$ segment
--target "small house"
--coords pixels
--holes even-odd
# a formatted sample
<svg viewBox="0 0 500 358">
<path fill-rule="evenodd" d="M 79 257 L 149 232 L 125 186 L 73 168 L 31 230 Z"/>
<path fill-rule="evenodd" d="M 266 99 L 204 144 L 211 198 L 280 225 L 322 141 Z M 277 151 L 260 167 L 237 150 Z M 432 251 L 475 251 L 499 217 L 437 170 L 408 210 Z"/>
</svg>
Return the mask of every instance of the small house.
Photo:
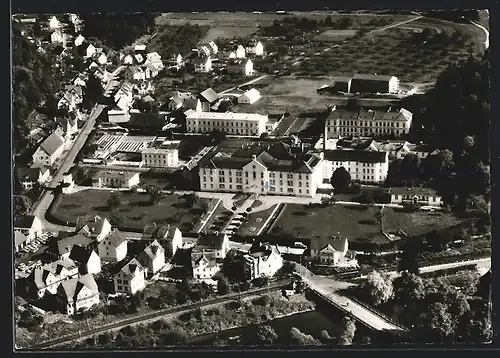
<svg viewBox="0 0 500 358">
<path fill-rule="evenodd" d="M 111 262 L 117 262 L 121 261 L 126 257 L 127 253 L 127 240 L 125 234 L 116 229 L 115 229 L 110 233 L 99 243 L 98 248 L 98 253 L 101 260 Z"/>
<path fill-rule="evenodd" d="M 133 295 L 140 291 L 144 289 L 146 285 L 146 270 L 140 263 L 137 259 L 133 258 L 120 267 L 113 279 L 114 283 L 115 292 L 118 293 L 130 294 Z"/>
<path fill-rule="evenodd" d="M 261 97 L 260 93 L 257 89 L 253 88 L 245 92 L 240 96 L 238 98 L 238 104 L 252 104 L 258 101 Z"/>
<path fill-rule="evenodd" d="M 424 206 L 440 207 L 442 204 L 442 197 L 438 195 L 436 191 L 430 188 L 415 187 L 411 187 L 406 188 L 402 187 L 394 187 L 390 189 L 391 203 L 396 204 L 406 204 L 404 203 L 416 204 Z"/>
<path fill-rule="evenodd" d="M 80 274 L 84 275 L 87 274 L 96 274 L 101 272 L 101 260 L 97 253 L 93 250 L 89 248 L 78 245 L 74 245 L 70 252 L 69 259 L 73 261 L 78 265 Z"/>
<path fill-rule="evenodd" d="M 59 157 L 63 152 L 65 148 L 65 141 L 58 131 L 55 131 L 44 140 L 36 150 L 33 156 L 33 164 L 41 164 L 47 166 L 52 166 Z"/>
<path fill-rule="evenodd" d="M 87 274 L 82 276 L 72 278 L 63 282 L 60 286 L 60 295 L 64 298 L 66 306 L 66 312 L 68 315 L 72 315 L 78 312 L 87 310 L 99 304 L 100 300 L 98 287 L 93 275 L 91 274 Z"/>
</svg>

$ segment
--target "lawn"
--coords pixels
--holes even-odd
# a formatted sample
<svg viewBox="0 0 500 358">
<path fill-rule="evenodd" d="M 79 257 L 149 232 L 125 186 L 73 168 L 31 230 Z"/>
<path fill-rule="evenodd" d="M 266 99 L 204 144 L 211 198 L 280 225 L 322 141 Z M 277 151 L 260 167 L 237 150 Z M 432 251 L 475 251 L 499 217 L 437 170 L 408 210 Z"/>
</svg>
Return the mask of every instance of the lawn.
<svg viewBox="0 0 500 358">
<path fill-rule="evenodd" d="M 238 235 L 245 236 L 253 236 L 257 234 L 257 233 L 262 227 L 266 222 L 266 221 L 276 208 L 276 205 L 275 205 L 268 209 L 256 212 L 251 212 L 247 217 L 248 220 L 242 224 L 237 232 Z"/>
<path fill-rule="evenodd" d="M 202 40 L 201 43 L 207 43 L 218 39 L 225 38 L 241 37 L 243 38 L 248 36 L 257 31 L 256 25 L 251 26 L 219 26 L 211 28 Z"/>
<path fill-rule="evenodd" d="M 381 210 L 377 207 L 367 208 L 356 206 L 350 206 L 334 205 L 327 207 L 308 207 L 304 205 L 292 204 L 286 204 L 285 208 L 273 226 L 273 229 L 280 226 L 283 233 L 302 238 L 331 237 L 340 233 L 341 236 L 347 238 L 351 241 L 367 241 L 381 243 L 387 243 L 388 241 L 382 233 L 380 226 L 376 218 L 375 214 Z"/>
<path fill-rule="evenodd" d="M 105 190 L 94 190 L 90 189 L 67 195 L 62 195 L 61 199 L 53 210 L 54 216 L 60 220 L 75 224 L 78 216 L 93 215 L 99 215 L 110 219 L 111 223 L 124 230 L 142 230 L 145 225 L 155 222 L 157 224 L 169 224 L 178 225 L 181 231 L 191 231 L 198 222 L 203 213 L 202 204 L 208 200 L 200 198 L 198 202 L 194 207 L 190 208 L 182 197 L 178 195 L 165 195 L 160 202 L 154 205 L 150 205 L 149 199 L 149 195 L 141 193 L 120 192 L 121 203 L 117 208 L 112 210 L 106 206 L 106 202 L 110 195 L 111 191 Z"/>
<path fill-rule="evenodd" d="M 232 211 L 228 210 L 224 207 L 223 203 L 221 202 L 216 209 L 205 226 L 203 230 L 208 233 L 219 232 L 223 232 L 230 221 L 232 217 L 233 213 Z"/>
<path fill-rule="evenodd" d="M 463 221 L 451 214 L 452 213 L 434 212 L 435 213 L 421 211 L 412 213 L 406 212 L 398 212 L 397 209 L 386 207 L 383 210 L 383 220 L 384 230 L 389 233 L 394 233 L 402 230 L 409 236 L 416 236 L 424 234 L 433 230 L 443 229 L 454 226 L 461 223 Z"/>
</svg>

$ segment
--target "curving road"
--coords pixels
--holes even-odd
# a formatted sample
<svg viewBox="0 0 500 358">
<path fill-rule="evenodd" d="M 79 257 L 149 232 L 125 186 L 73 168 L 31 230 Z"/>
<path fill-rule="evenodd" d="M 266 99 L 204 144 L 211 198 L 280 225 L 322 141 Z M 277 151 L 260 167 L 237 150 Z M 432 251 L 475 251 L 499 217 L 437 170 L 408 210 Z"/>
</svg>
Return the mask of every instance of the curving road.
<svg viewBox="0 0 500 358">
<path fill-rule="evenodd" d="M 116 330 L 130 325 L 152 320 L 165 316 L 215 304 L 222 303 L 239 298 L 255 295 L 282 288 L 290 284 L 292 280 L 283 280 L 285 281 L 277 282 L 267 287 L 250 290 L 243 293 L 234 293 L 221 297 L 210 299 L 200 302 L 151 312 L 119 321 L 104 325 L 100 327 L 82 332 L 70 334 L 65 336 L 40 343 L 30 347 L 26 347 L 25 349 L 44 349 L 69 343 L 73 341 L 88 338 L 98 334 L 112 330 Z"/>
</svg>

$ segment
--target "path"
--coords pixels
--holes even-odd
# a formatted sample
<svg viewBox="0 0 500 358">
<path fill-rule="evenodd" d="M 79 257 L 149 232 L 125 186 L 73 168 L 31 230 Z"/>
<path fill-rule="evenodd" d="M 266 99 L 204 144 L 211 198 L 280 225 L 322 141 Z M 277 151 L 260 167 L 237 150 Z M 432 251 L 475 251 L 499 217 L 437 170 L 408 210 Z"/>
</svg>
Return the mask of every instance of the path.
<svg viewBox="0 0 500 358">
<path fill-rule="evenodd" d="M 386 30 L 392 28 L 412 22 L 419 19 L 423 17 L 422 15 L 418 15 L 410 19 L 397 23 L 390 25 L 377 29 L 371 31 L 366 35 L 370 35 L 377 32 Z"/>
<path fill-rule="evenodd" d="M 267 77 L 267 75 L 262 75 L 258 77 L 242 84 L 230 88 L 225 90 L 218 93 L 220 95 L 228 92 L 240 87 L 255 83 Z"/>
<path fill-rule="evenodd" d="M 483 30 L 485 34 L 486 38 L 484 42 L 483 43 L 485 47 L 485 49 L 488 49 L 489 47 L 489 32 L 485 27 L 474 21 L 470 20 L 470 24 L 471 23 L 475 26 Z"/>
</svg>

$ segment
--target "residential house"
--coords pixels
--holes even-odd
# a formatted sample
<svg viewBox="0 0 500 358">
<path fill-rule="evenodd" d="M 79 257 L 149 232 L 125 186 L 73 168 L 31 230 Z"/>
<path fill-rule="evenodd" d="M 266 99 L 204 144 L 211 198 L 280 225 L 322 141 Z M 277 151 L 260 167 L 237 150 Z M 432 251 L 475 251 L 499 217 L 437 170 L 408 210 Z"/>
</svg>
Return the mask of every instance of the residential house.
<svg viewBox="0 0 500 358">
<path fill-rule="evenodd" d="M 250 76 L 254 75 L 254 73 L 253 62 L 249 59 L 245 60 L 237 60 L 234 62 L 228 64 L 226 68 L 227 71 L 231 73 L 242 74 L 246 76 Z"/>
<path fill-rule="evenodd" d="M 111 232 L 111 225 L 107 218 L 103 218 L 98 215 L 96 215 L 89 220 L 87 217 L 78 217 L 77 221 L 76 230 L 77 232 L 92 238 L 96 241 L 99 242 Z"/>
<path fill-rule="evenodd" d="M 146 274 L 148 277 L 153 276 L 159 272 L 160 270 L 164 268 L 166 262 L 165 259 L 165 249 L 159 244 L 157 240 L 155 240 L 147 246 L 137 258 L 137 259 L 146 270 Z"/>
<path fill-rule="evenodd" d="M 29 295 L 35 298 L 40 298 L 44 297 L 46 293 L 53 295 L 57 294 L 58 289 L 61 283 L 73 277 L 78 277 L 78 266 L 72 261 L 68 259 L 59 259 L 59 260 L 49 263 L 41 267 L 35 268 L 28 277 L 28 291 Z"/>
<path fill-rule="evenodd" d="M 132 65 L 125 70 L 125 76 L 132 79 L 138 81 L 147 79 L 146 78 L 146 74 L 143 68 L 139 66 L 135 65 Z"/>
<path fill-rule="evenodd" d="M 178 149 L 180 142 L 179 140 L 176 141 L 166 140 L 166 138 L 160 138 L 156 137 L 150 144 L 147 148 L 142 149 L 141 153 L 142 159 L 141 166 L 149 168 L 166 168 L 177 167 L 179 166 Z"/>
<path fill-rule="evenodd" d="M 240 59 L 241 58 L 245 58 L 246 56 L 246 51 L 244 47 L 245 46 L 239 45 L 238 46 L 235 52 L 236 58 Z"/>
<path fill-rule="evenodd" d="M 100 65 L 106 65 L 108 61 L 108 60 L 107 56 L 103 53 L 102 53 L 98 56 L 97 61 Z"/>
<path fill-rule="evenodd" d="M 130 294 L 133 295 L 140 291 L 144 289 L 146 284 L 146 270 L 140 263 L 137 259 L 133 258 L 120 267 L 119 271 L 115 274 L 113 279 L 114 283 L 115 292 L 118 293 Z"/>
<path fill-rule="evenodd" d="M 120 62 L 121 60 L 124 65 L 132 65 L 134 63 L 134 59 L 132 55 L 131 54 L 123 55 L 125 54 L 120 54 Z"/>
<path fill-rule="evenodd" d="M 398 111 L 394 111 L 390 109 L 386 111 L 361 110 L 337 109 L 335 106 L 332 111 L 328 116 L 326 120 L 326 127 L 328 136 L 379 136 L 390 135 L 401 136 L 409 133 L 412 123 L 413 114 L 409 111 L 403 108 Z"/>
<path fill-rule="evenodd" d="M 77 234 L 61 238 L 53 246 L 49 247 L 47 253 L 51 254 L 54 256 L 61 258 L 68 258 L 71 253 L 73 246 L 77 245 L 83 247 L 87 247 L 95 241 L 93 239 L 78 232 Z"/>
<path fill-rule="evenodd" d="M 73 81 L 73 85 L 76 86 L 84 87 L 86 86 L 87 76 L 84 74 L 81 73 L 77 75 L 77 76 Z"/>
<path fill-rule="evenodd" d="M 262 43 L 260 42 L 262 41 L 252 41 L 250 45 L 246 47 L 246 52 L 250 54 L 254 54 L 256 56 L 263 56 L 264 54 L 264 48 Z"/>
<path fill-rule="evenodd" d="M 60 28 L 61 26 L 60 22 L 59 21 L 56 16 L 52 16 L 49 20 L 49 28 L 50 30 L 54 30 Z"/>
<path fill-rule="evenodd" d="M 98 287 L 93 275 L 91 274 L 87 274 L 79 277 L 75 277 L 65 281 L 63 281 L 60 287 L 60 295 L 64 298 L 66 307 L 66 312 L 68 315 L 72 315 L 78 312 L 88 310 L 99 304 L 100 300 Z"/>
<path fill-rule="evenodd" d="M 311 239 L 310 252 L 310 258 L 314 263 L 323 265 L 334 266 L 345 264 L 352 258 L 348 255 L 348 240 L 345 238 L 318 238 L 320 237 Z"/>
<path fill-rule="evenodd" d="M 140 183 L 140 173 L 138 172 L 123 171 L 105 170 L 98 170 L 92 177 L 92 186 L 95 187 L 125 188 L 129 189 L 136 186 Z"/>
<path fill-rule="evenodd" d="M 61 29 L 57 29 L 52 32 L 50 37 L 51 41 L 51 43 L 56 44 L 54 43 L 59 43 L 64 45 L 64 41 L 65 39 L 63 31 Z"/>
<path fill-rule="evenodd" d="M 156 77 L 159 73 L 159 69 L 152 63 L 146 63 L 145 62 L 144 67 L 145 78 L 148 79 Z"/>
<path fill-rule="evenodd" d="M 191 112 L 186 117 L 186 124 L 187 132 L 205 134 L 215 131 L 221 131 L 230 135 L 253 136 L 259 137 L 262 133 L 266 133 L 266 124 L 268 121 L 268 116 L 259 114 L 251 113 L 216 112 Z"/>
<path fill-rule="evenodd" d="M 201 191 L 218 192 L 239 192 L 264 195 L 287 195 L 309 197 L 314 197 L 318 187 L 323 181 L 323 161 L 321 157 L 311 153 L 295 153 L 295 148 L 279 141 L 273 145 L 256 143 L 251 146 L 241 148 L 235 151 L 227 152 L 222 148 L 203 158 L 198 164 L 200 185 Z"/>
<path fill-rule="evenodd" d="M 415 155 L 421 159 L 425 159 L 428 156 L 436 153 L 439 151 L 433 149 L 429 146 L 425 144 L 421 143 L 417 144 L 410 143 L 406 141 L 395 150 L 394 154 L 397 159 L 403 159 L 406 155 L 411 154 Z"/>
<path fill-rule="evenodd" d="M 85 50 L 85 56 L 88 58 L 92 57 L 96 54 L 97 50 L 95 46 L 89 43 Z"/>
<path fill-rule="evenodd" d="M 252 280 L 261 277 L 273 277 L 283 265 L 283 259 L 278 249 L 277 245 L 263 244 L 256 242 L 250 249 L 248 253 L 244 255 L 245 263 L 245 270 L 248 276 L 247 277 Z"/>
<path fill-rule="evenodd" d="M 19 168 L 17 171 L 17 177 L 20 183 L 25 190 L 31 190 L 36 183 L 40 184 L 46 182 L 49 177 L 50 173 L 49 169 L 43 166 L 35 167 L 36 166 L 29 168 Z"/>
<path fill-rule="evenodd" d="M 71 173 L 68 172 L 63 174 L 62 187 L 62 193 L 65 194 L 70 194 L 72 193 L 75 186 L 75 182 L 74 181 Z"/>
<path fill-rule="evenodd" d="M 399 79 L 394 76 L 390 76 L 373 74 L 356 74 L 352 77 L 351 86 L 351 93 L 397 93 L 399 90 Z"/>
<path fill-rule="evenodd" d="M 59 157 L 63 152 L 65 148 L 65 140 L 61 135 L 59 131 L 55 131 L 47 137 L 38 147 L 33 155 L 33 164 L 39 164 L 48 166 L 52 166 Z"/>
<path fill-rule="evenodd" d="M 240 96 L 238 98 L 238 104 L 252 104 L 258 101 L 261 97 L 260 93 L 257 89 L 253 88 L 245 92 Z"/>
<path fill-rule="evenodd" d="M 116 229 L 115 229 L 110 233 L 99 243 L 98 248 L 98 253 L 101 260 L 111 262 L 117 262 L 121 261 L 126 257 L 127 253 L 127 240 L 125 234 Z"/>
<path fill-rule="evenodd" d="M 188 98 L 184 100 L 182 108 L 186 110 L 192 110 L 196 112 L 201 112 L 203 111 L 202 106 L 202 102 L 199 100 L 201 99 L 193 98 Z"/>
<path fill-rule="evenodd" d="M 28 238 L 28 237 L 21 232 L 19 231 L 15 231 L 14 234 L 14 252 L 18 252 L 31 242 L 33 241 Z"/>
<path fill-rule="evenodd" d="M 211 55 L 211 52 L 209 46 L 205 45 L 203 45 L 198 48 L 200 56 L 202 56 L 207 57 Z"/>
<path fill-rule="evenodd" d="M 193 250 L 194 253 L 199 252 L 213 252 L 217 260 L 223 260 L 226 256 L 229 251 L 229 241 L 228 236 L 224 233 L 216 233 L 214 234 L 210 233 L 205 234 L 201 234 L 197 241 L 196 245 Z"/>
<path fill-rule="evenodd" d="M 75 262 L 79 267 L 79 271 L 81 275 L 90 274 L 96 274 L 101 272 L 101 259 L 98 255 L 94 250 L 87 247 L 82 246 L 78 245 L 74 245 L 71 250 L 69 257 L 69 259 Z"/>
<path fill-rule="evenodd" d="M 141 63 L 142 65 L 145 60 L 142 54 L 138 53 L 140 54 L 135 54 L 134 57 L 135 63 L 140 65 Z"/>
<path fill-rule="evenodd" d="M 175 61 L 178 67 L 181 67 L 184 63 L 184 62 L 183 58 L 181 54 L 177 54 L 176 58 L 175 56 Z"/>
<path fill-rule="evenodd" d="M 134 47 L 134 52 L 138 53 L 142 53 L 146 51 L 146 45 L 144 44 L 139 44 Z"/>
<path fill-rule="evenodd" d="M 338 168 L 343 167 L 348 171 L 352 179 L 364 183 L 382 183 L 386 180 L 389 166 L 388 152 L 378 151 L 348 150 L 327 150 L 323 152 L 323 179 L 330 179 L 332 175 Z"/>
<path fill-rule="evenodd" d="M 174 111 L 182 108 L 185 100 L 188 99 L 193 98 L 193 95 L 189 92 L 185 92 L 175 91 L 172 96 L 172 97 L 169 98 L 169 101 L 168 106 L 169 110 Z"/>
<path fill-rule="evenodd" d="M 77 109 L 77 106 L 83 102 L 83 91 L 82 87 L 74 85 L 66 85 L 65 88 L 63 97 L 59 100 L 58 105 L 58 109 L 67 108 L 71 112 Z"/>
<path fill-rule="evenodd" d="M 212 41 L 208 43 L 208 45 L 210 49 L 212 54 L 215 55 L 219 52 L 219 50 L 217 44 L 213 41 Z"/>
<path fill-rule="evenodd" d="M 394 187 L 390 189 L 391 203 L 396 204 L 406 204 L 404 203 L 418 204 L 423 206 L 427 206 L 440 207 L 442 204 L 442 197 L 438 195 L 436 191 L 430 188 L 414 187 Z"/>
<path fill-rule="evenodd" d="M 60 128 L 64 136 L 64 138 L 66 143 L 70 143 L 69 141 L 71 140 L 72 136 L 78 132 L 78 122 L 76 118 L 71 115 L 70 115 L 66 117 L 57 117 L 56 119 L 56 123 L 59 128 Z"/>
<path fill-rule="evenodd" d="M 156 69 L 158 71 L 162 70 L 164 66 L 160 55 L 157 52 L 147 53 L 145 63 L 146 65 L 149 64 L 153 65 Z"/>
<path fill-rule="evenodd" d="M 201 101 L 202 109 L 203 112 L 209 112 L 212 106 L 216 103 L 219 98 L 219 96 L 212 88 L 208 88 L 202 92 L 198 95 L 198 99 Z"/>
<path fill-rule="evenodd" d="M 155 223 L 148 225 L 144 228 L 142 238 L 143 240 L 156 241 L 165 249 L 165 254 L 169 257 L 173 257 L 177 251 L 179 249 L 183 247 L 183 238 L 182 233 L 177 227 L 168 225 L 156 225 Z"/>
<path fill-rule="evenodd" d="M 114 107 L 109 109 L 108 112 L 108 122 L 111 123 L 125 123 L 129 121 L 130 121 L 130 114 L 128 109 L 122 109 L 117 106 Z"/>
<path fill-rule="evenodd" d="M 333 90 L 341 92 L 350 93 L 352 78 L 353 77 L 343 76 L 338 76 L 334 78 L 332 88 Z"/>
<path fill-rule="evenodd" d="M 212 279 L 214 275 L 218 273 L 221 269 L 221 264 L 218 263 L 214 252 L 194 252 L 194 250 L 191 254 L 191 259 L 192 273 L 194 280 L 208 280 Z"/>
<path fill-rule="evenodd" d="M 77 47 L 81 46 L 85 41 L 85 39 L 80 33 L 74 40 L 74 45 Z"/>
<path fill-rule="evenodd" d="M 123 110 L 128 110 L 132 105 L 134 99 L 133 94 L 133 84 L 127 81 L 124 81 L 114 96 L 114 100 L 118 107 Z"/>
<path fill-rule="evenodd" d="M 190 68 L 195 72 L 203 73 L 207 73 L 211 71 L 212 69 L 212 61 L 210 56 L 206 57 L 197 57 L 191 60 L 190 63 Z"/>
</svg>

